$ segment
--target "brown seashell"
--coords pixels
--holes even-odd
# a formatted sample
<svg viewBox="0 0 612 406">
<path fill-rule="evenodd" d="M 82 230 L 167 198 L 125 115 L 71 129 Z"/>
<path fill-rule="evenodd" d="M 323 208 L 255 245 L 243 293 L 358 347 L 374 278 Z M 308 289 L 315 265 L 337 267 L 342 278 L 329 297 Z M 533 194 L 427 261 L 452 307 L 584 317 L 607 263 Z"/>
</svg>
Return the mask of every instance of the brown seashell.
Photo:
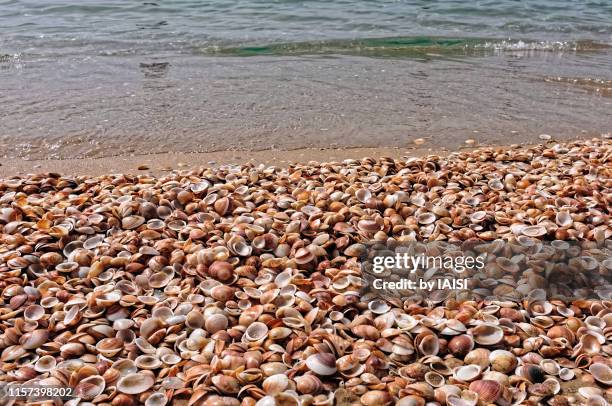
<svg viewBox="0 0 612 406">
<path fill-rule="evenodd" d="M 509 373 L 515 369 L 518 364 L 518 359 L 514 354 L 509 351 L 503 350 L 496 350 L 491 353 L 489 358 L 491 366 L 493 370 L 504 373 Z"/>
<path fill-rule="evenodd" d="M 362 395 L 360 398 L 361 403 L 365 406 L 382 406 L 391 404 L 393 402 L 393 398 L 391 394 L 386 391 L 376 390 L 372 391 L 369 391 Z"/>
<path fill-rule="evenodd" d="M 489 367 L 490 363 L 490 351 L 486 349 L 482 348 L 478 348 L 471 351 L 465 356 L 464 360 L 466 364 L 472 364 L 477 365 L 483 370 Z"/>
<path fill-rule="evenodd" d="M 124 346 L 123 340 L 114 337 L 112 338 L 105 338 L 99 341 L 96 345 L 96 350 L 101 354 L 107 357 L 112 357 L 119 353 L 119 352 L 123 350 Z"/>
<path fill-rule="evenodd" d="M 368 325 L 362 325 L 355 326 L 352 330 L 355 335 L 366 339 L 374 341 L 380 338 L 380 333 L 376 327 Z"/>
<path fill-rule="evenodd" d="M 262 384 L 262 388 L 267 395 L 274 395 L 282 392 L 286 390 L 289 385 L 289 378 L 284 374 L 277 374 L 270 376 L 265 379 Z"/>
<path fill-rule="evenodd" d="M 153 376 L 146 373 L 131 373 L 125 376 L 124 376 L 118 380 L 116 387 L 119 392 L 132 395 L 139 394 L 144 392 L 153 386 L 154 382 Z"/>
<path fill-rule="evenodd" d="M 504 337 L 504 333 L 500 326 L 484 323 L 480 324 L 472 329 L 472 333 L 474 337 L 474 341 L 480 345 L 489 346 L 497 344 L 502 341 Z"/>
<path fill-rule="evenodd" d="M 224 261 L 214 261 L 208 269 L 208 274 L 212 277 L 220 281 L 224 282 L 228 281 L 232 278 L 234 274 L 234 270 L 233 266 L 229 263 Z"/>
<path fill-rule="evenodd" d="M 503 386 L 498 382 L 491 380 L 479 380 L 471 382 L 468 389 L 478 394 L 479 400 L 483 404 L 490 404 L 494 403 L 502 396 L 503 390 Z"/>
<path fill-rule="evenodd" d="M 449 341 L 448 346 L 449 351 L 454 355 L 458 357 L 462 357 L 466 356 L 469 352 L 473 350 L 474 346 L 474 342 L 472 337 L 464 334 L 465 335 L 459 335 L 455 336 Z"/>
<path fill-rule="evenodd" d="M 396 403 L 396 406 L 425 406 L 426 402 L 422 397 L 411 395 L 403 397 Z M 446 397 L 444 397 L 444 402 L 446 401 Z"/>
<path fill-rule="evenodd" d="M 205 324 L 205 328 L 209 333 L 213 334 L 219 331 L 227 329 L 229 322 L 227 316 L 220 314 L 214 314 L 206 318 Z"/>
<path fill-rule="evenodd" d="M 313 372 L 318 375 L 333 375 L 337 371 L 336 364 L 336 360 L 333 354 L 327 353 L 318 353 L 312 355 L 306 359 L 306 366 Z"/>
<path fill-rule="evenodd" d="M 268 335 L 269 331 L 268 327 L 262 322 L 254 322 L 245 330 L 244 336 L 247 341 L 259 341 L 263 339 Z"/>
<path fill-rule="evenodd" d="M 605 385 L 612 385 L 612 368 L 605 364 L 601 363 L 594 363 L 589 366 L 589 371 L 595 380 Z"/>
<path fill-rule="evenodd" d="M 240 390 L 240 385 L 239 381 L 235 378 L 230 376 L 224 375 L 216 375 L 212 377 L 212 382 L 215 387 L 219 389 L 222 393 L 227 394 L 237 394 Z"/>
<path fill-rule="evenodd" d="M 322 389 L 323 385 L 321 381 L 317 376 L 313 375 L 305 375 L 294 378 L 296 384 L 296 388 L 299 393 L 304 394 L 309 394 L 313 395 L 317 393 Z"/>
<path fill-rule="evenodd" d="M 105 380 L 99 375 L 93 375 L 95 376 L 90 376 L 82 380 L 78 383 L 74 389 L 74 396 L 81 398 L 85 400 L 91 400 L 102 393 L 106 386 Z"/>
<path fill-rule="evenodd" d="M 49 331 L 41 329 L 37 329 L 29 333 L 24 334 L 19 340 L 21 345 L 23 349 L 27 350 L 31 350 L 39 347 L 48 340 L 49 336 Z"/>
</svg>

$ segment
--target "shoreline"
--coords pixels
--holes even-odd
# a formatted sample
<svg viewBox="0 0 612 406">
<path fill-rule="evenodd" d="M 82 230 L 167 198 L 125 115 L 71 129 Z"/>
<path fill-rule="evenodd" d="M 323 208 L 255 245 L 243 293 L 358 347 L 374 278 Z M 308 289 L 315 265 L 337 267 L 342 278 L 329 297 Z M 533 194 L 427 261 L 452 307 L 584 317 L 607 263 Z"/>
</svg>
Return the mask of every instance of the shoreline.
<svg viewBox="0 0 612 406">
<path fill-rule="evenodd" d="M 225 164 L 244 164 L 248 163 L 263 164 L 267 166 L 285 166 L 295 163 L 341 161 L 345 159 L 360 159 L 367 156 L 399 158 L 406 155 L 422 156 L 431 154 L 444 155 L 450 152 L 446 149 L 415 145 L 402 148 L 398 147 L 387 147 L 371 148 L 367 147 L 351 148 L 312 148 L 288 150 L 262 150 L 258 151 L 234 150 L 211 152 L 179 153 L 174 152 L 127 156 L 119 156 L 96 158 L 86 158 L 39 160 L 27 160 L 19 158 L 5 159 L 0 160 L 0 178 L 4 178 L 38 173 L 51 172 L 77 176 L 84 175 L 96 176 L 115 173 L 160 175 L 176 170 L 181 170 L 200 167 L 214 167 Z M 149 169 L 138 169 L 146 167 Z"/>
<path fill-rule="evenodd" d="M 537 143 L 504 145 L 500 144 L 467 144 L 455 149 L 449 149 L 425 139 L 423 144 L 407 145 L 403 147 L 305 148 L 286 150 L 273 149 L 263 150 L 230 150 L 211 152 L 180 153 L 174 152 L 124 156 L 115 156 L 96 158 L 88 158 L 33 160 L 18 158 L 0 159 L 0 178 L 22 177 L 33 174 L 46 173 L 57 173 L 68 176 L 99 176 L 120 173 L 124 174 L 162 176 L 176 170 L 184 170 L 202 167 L 217 167 L 224 164 L 237 165 L 251 163 L 285 167 L 292 164 L 306 164 L 310 162 L 340 162 L 346 159 L 361 159 L 365 157 L 388 157 L 397 159 L 404 157 L 421 157 L 429 155 L 444 156 L 454 152 L 460 152 L 483 148 L 501 148 L 508 149 L 529 148 L 540 144 L 553 145 L 558 142 L 564 143 L 581 141 L 594 138 L 590 137 L 580 137 L 573 140 L 541 140 Z M 604 136 L 595 138 L 608 138 Z"/>
</svg>

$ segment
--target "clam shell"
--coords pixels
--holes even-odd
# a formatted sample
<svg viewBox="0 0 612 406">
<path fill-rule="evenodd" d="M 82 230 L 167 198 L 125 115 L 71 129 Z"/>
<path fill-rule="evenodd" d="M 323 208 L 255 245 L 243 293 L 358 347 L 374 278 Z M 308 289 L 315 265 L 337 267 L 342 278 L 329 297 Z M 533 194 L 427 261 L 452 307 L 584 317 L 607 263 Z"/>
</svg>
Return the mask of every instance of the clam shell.
<svg viewBox="0 0 612 406">
<path fill-rule="evenodd" d="M 336 365 L 336 360 L 333 354 L 327 353 L 319 353 L 309 356 L 306 360 L 306 366 L 313 372 L 318 375 L 326 376 L 335 374 L 337 370 Z"/>
<path fill-rule="evenodd" d="M 589 366 L 589 371 L 595 380 L 605 385 L 612 385 L 612 368 L 605 364 L 601 363 L 594 363 Z"/>
<path fill-rule="evenodd" d="M 150 388 L 154 385 L 154 380 L 153 376 L 145 373 L 131 373 L 124 376 L 118 380 L 116 388 L 119 392 L 131 395 L 136 395 L 144 392 Z"/>
<path fill-rule="evenodd" d="M 249 341 L 258 341 L 264 339 L 268 335 L 269 329 L 264 323 L 260 322 L 251 323 L 244 333 L 245 338 Z"/>
<path fill-rule="evenodd" d="M 455 368 L 453 372 L 453 376 L 456 380 L 464 382 L 470 382 L 478 378 L 481 374 L 481 370 L 479 366 L 475 365 L 466 365 Z"/>
<path fill-rule="evenodd" d="M 75 396 L 84 400 L 91 400 L 102 393 L 106 387 L 106 383 L 102 376 L 94 375 L 95 376 L 90 376 L 82 380 L 78 383 L 74 389 L 74 396 Z"/>
<path fill-rule="evenodd" d="M 491 346 L 497 344 L 502 341 L 504 337 L 504 333 L 500 326 L 484 323 L 473 328 L 472 332 L 475 342 L 481 345 L 487 346 Z"/>
</svg>

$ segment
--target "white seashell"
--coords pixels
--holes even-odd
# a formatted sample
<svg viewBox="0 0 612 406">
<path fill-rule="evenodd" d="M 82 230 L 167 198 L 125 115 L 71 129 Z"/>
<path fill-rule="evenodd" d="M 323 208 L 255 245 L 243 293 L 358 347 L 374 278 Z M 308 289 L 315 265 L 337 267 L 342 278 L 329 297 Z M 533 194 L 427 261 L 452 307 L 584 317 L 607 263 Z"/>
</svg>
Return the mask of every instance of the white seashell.
<svg viewBox="0 0 612 406">
<path fill-rule="evenodd" d="M 152 375 L 143 373 L 131 373 L 125 376 L 124 376 L 118 380 L 117 385 L 117 390 L 120 392 L 133 395 L 145 392 L 147 390 L 152 387 L 154 383 L 154 379 Z"/>
<path fill-rule="evenodd" d="M 481 373 L 481 368 L 477 365 L 472 364 L 458 367 L 454 369 L 453 373 L 453 377 L 458 380 L 464 382 L 469 382 L 474 380 L 478 378 Z"/>
<path fill-rule="evenodd" d="M 306 359 L 306 364 L 310 370 L 319 375 L 333 375 L 337 370 L 336 365 L 336 361 L 334 355 L 329 353 L 318 353 L 310 356 Z"/>
</svg>

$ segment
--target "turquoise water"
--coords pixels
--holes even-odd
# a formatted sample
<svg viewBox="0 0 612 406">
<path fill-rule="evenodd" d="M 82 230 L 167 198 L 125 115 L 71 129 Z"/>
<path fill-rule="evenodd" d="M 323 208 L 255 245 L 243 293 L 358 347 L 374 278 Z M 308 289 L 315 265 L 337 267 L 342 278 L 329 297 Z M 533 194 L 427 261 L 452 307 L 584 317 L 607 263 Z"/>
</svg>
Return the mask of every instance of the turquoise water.
<svg viewBox="0 0 612 406">
<path fill-rule="evenodd" d="M 612 87 L 612 1 L 529 0 L 525 1 L 267 1 L 108 1 L 0 0 L 0 142 L 5 154 L 32 157 L 102 156 L 141 151 L 160 152 L 230 149 L 239 146 L 251 148 L 345 145 L 349 146 L 404 145 L 407 138 L 421 136 L 451 137 L 477 134 L 492 141 L 513 134 L 527 138 L 543 131 L 569 136 L 581 131 L 594 134 L 609 131 Z"/>
</svg>

